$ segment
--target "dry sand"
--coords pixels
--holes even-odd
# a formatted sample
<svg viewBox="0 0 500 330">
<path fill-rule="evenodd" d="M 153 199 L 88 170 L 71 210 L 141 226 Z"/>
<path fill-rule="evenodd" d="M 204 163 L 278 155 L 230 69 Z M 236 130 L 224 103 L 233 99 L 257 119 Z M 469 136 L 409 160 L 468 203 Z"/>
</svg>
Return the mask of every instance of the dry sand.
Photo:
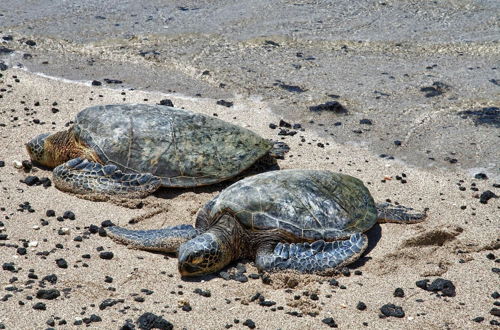
<svg viewBox="0 0 500 330">
<path fill-rule="evenodd" d="M 249 128 L 267 138 L 277 139 L 278 130 L 269 129 L 269 123 L 278 123 L 279 119 L 257 100 L 233 99 L 234 107 L 217 106 L 212 99 L 195 99 L 149 92 L 115 90 L 47 78 L 9 68 L 0 79 L 0 134 L 1 159 L 6 165 L 0 168 L 0 235 L 7 235 L 0 242 L 0 258 L 3 268 L 0 272 L 0 324 L 9 329 L 45 329 L 53 319 L 57 328 L 79 328 L 74 324 L 95 314 L 101 318 L 101 322 L 92 322 L 86 327 L 104 329 L 120 328 L 129 320 L 133 323 L 147 311 L 170 321 L 176 329 L 219 329 L 231 326 L 236 329 L 246 329 L 244 321 L 250 318 L 258 329 L 307 329 L 327 327 L 321 320 L 331 316 L 341 329 L 373 328 L 388 329 L 461 329 L 494 327 L 489 322 L 500 319 L 490 314 L 494 302 L 493 293 L 499 290 L 499 199 L 491 199 L 484 205 L 477 198 L 485 189 L 500 194 L 490 180 L 476 180 L 461 171 L 425 170 L 377 157 L 360 148 L 325 143 L 313 133 L 307 130 L 285 140 L 292 148 L 286 159 L 279 162 L 281 168 L 301 168 L 326 169 L 356 176 L 365 182 L 377 201 L 390 200 L 419 209 L 429 208 L 426 222 L 414 225 L 381 224 L 368 233 L 372 243 L 360 261 L 351 266 L 351 276 L 335 275 L 342 288 L 330 285 L 331 277 L 273 274 L 269 285 L 256 278 L 243 283 L 215 276 L 194 281 L 183 281 L 177 272 L 176 259 L 162 255 L 129 249 L 97 234 L 88 234 L 88 226 L 110 220 L 117 224 L 136 229 L 152 228 L 193 222 L 195 211 L 228 184 L 188 190 L 162 190 L 144 199 L 142 208 L 131 208 L 108 202 L 92 202 L 63 193 L 53 187 L 29 186 L 19 181 L 28 176 L 51 177 L 50 171 L 36 168 L 29 174 L 13 167 L 13 161 L 29 159 L 23 144 L 37 134 L 62 130 L 78 111 L 90 105 L 120 103 L 156 103 L 165 98 L 171 99 L 174 105 L 210 115 L 217 113 L 219 118 Z M 415 281 L 426 279 L 433 280 L 439 277 L 452 281 L 456 288 L 456 297 L 442 297 L 416 287 Z M 380 306 L 391 303 L 403 307 L 405 318 L 380 317 Z M 37 292 L 43 288 L 60 290 L 61 295 L 54 300 L 38 299 Z M 70 209 L 77 219 L 60 221 L 45 214 L 51 208 L 58 217 Z M 250 298 L 258 292 L 276 305 L 266 308 Z M 101 310 L 100 304 L 107 299 L 120 300 L 116 305 Z M 111 261 L 99 258 L 100 249 L 114 253 Z M 55 284 L 40 281 L 50 273 L 58 276 Z M 211 291 L 211 297 L 201 296 L 193 292 L 197 288 Z M 34 242 L 25 255 L 20 255 L 18 247 Z M 251 261 L 246 261 L 247 274 L 258 272 Z M 62 258 L 67 260 L 68 268 L 59 268 L 55 261 Z M 368 307 L 363 312 L 355 308 L 360 300 Z M 404 297 L 393 296 L 396 287 L 404 290 Z M 33 211 L 24 210 L 18 205 L 29 202 Z M 69 229 L 69 235 L 57 234 L 63 226 Z M 38 302 L 46 305 L 44 310 L 33 309 Z M 127 224 L 133 218 L 142 218 L 137 224 Z M 183 311 L 182 305 L 191 305 L 192 311 Z M 485 317 L 481 324 L 472 320 L 477 317 Z M 404 174 L 406 183 L 395 178 Z M 50 108 L 58 108 L 59 112 L 53 114 Z M 105 282 L 107 276 L 112 277 L 112 282 Z"/>
</svg>

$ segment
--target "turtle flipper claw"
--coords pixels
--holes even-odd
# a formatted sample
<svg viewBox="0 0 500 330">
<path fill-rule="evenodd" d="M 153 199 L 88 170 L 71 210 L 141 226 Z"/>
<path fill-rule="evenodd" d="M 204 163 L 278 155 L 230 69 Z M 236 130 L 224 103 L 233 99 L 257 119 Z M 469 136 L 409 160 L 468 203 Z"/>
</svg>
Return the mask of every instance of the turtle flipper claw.
<svg viewBox="0 0 500 330">
<path fill-rule="evenodd" d="M 104 165 L 80 158 L 76 158 L 56 167 L 53 172 L 55 186 L 60 190 L 82 195 L 104 195 L 102 196 L 114 195 L 132 198 L 141 198 L 146 196 L 158 189 L 161 185 L 161 179 L 148 173 L 137 173 L 126 174 L 119 170 L 117 166 L 113 165 Z"/>
<path fill-rule="evenodd" d="M 256 259 L 257 267 L 262 270 L 295 270 L 304 273 L 325 272 L 337 269 L 359 258 L 367 246 L 367 238 L 364 234 L 358 233 L 351 236 L 348 240 L 328 242 L 322 241 L 316 241 L 311 244 L 307 243 L 298 243 L 287 244 L 281 243 L 277 244 L 273 250 L 262 250 L 258 252 Z"/>
</svg>

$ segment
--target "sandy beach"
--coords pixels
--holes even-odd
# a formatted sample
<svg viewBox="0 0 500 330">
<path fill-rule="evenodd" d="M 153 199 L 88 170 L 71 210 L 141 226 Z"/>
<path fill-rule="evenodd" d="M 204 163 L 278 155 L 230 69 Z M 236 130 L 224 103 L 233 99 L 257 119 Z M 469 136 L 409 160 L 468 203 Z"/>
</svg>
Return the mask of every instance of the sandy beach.
<svg viewBox="0 0 500 330">
<path fill-rule="evenodd" d="M 500 203 L 499 130 L 500 125 L 498 64 L 500 52 L 496 1 L 463 1 L 417 2 L 401 1 L 311 1 L 185 2 L 58 1 L 49 3 L 6 0 L 0 3 L 0 274 L 0 329 L 230 329 L 310 329 L 336 327 L 343 329 L 497 329 L 500 324 Z M 360 259 L 333 276 L 303 275 L 283 272 L 260 274 L 251 259 L 231 264 L 223 273 L 191 280 L 179 277 L 176 257 L 130 249 L 106 237 L 104 227 L 111 223 L 133 229 L 153 229 L 194 222 L 197 210 L 234 181 L 190 189 L 162 189 L 141 200 L 88 201 L 55 189 L 50 169 L 29 166 L 25 143 L 38 134 L 68 129 L 79 111 L 93 105 L 133 103 L 157 104 L 168 98 L 175 106 L 215 117 L 251 130 L 268 139 L 284 141 L 291 151 L 278 163 L 281 169 L 325 169 L 361 178 L 377 202 L 389 201 L 428 212 L 425 222 L 410 225 L 378 224 L 367 233 L 371 244 Z M 388 308 L 401 317 L 384 316 Z M 40 182 L 30 186 L 34 175 Z"/>
<path fill-rule="evenodd" d="M 213 100 L 128 90 L 121 91 L 46 78 L 19 70 L 11 69 L 2 72 L 2 134 L 1 138 L 3 166 L 1 172 L 2 240 L 0 250 L 3 269 L 0 273 L 3 293 L 0 321 L 7 329 L 40 329 L 49 327 L 46 322 L 52 319 L 56 327 L 71 327 L 94 314 L 102 321 L 88 323 L 91 328 L 118 328 L 148 312 L 162 317 L 180 329 L 247 328 L 242 324 L 249 318 L 260 329 L 280 328 L 284 329 L 326 327 L 322 320 L 331 316 L 340 328 L 483 328 L 497 318 L 489 313 L 496 299 L 491 296 L 498 288 L 498 199 L 491 199 L 483 205 L 477 197 L 486 190 L 498 191 L 489 180 L 478 180 L 458 171 L 423 170 L 374 156 L 365 150 L 328 143 L 321 147 L 317 145 L 324 140 L 308 130 L 283 140 L 292 148 L 285 160 L 279 162 L 280 168 L 301 168 L 326 169 L 356 176 L 365 182 L 376 200 L 382 201 L 386 199 L 419 209 L 429 208 L 428 219 L 419 225 L 382 224 L 368 233 L 372 243 L 360 261 L 351 266 L 350 274 L 334 276 L 339 286 L 330 284 L 331 277 L 273 274 L 268 285 L 260 279 L 250 279 L 244 283 L 215 276 L 193 281 L 183 281 L 177 272 L 176 259 L 157 254 L 128 249 L 89 231 L 91 224 L 100 227 L 105 220 L 130 228 L 146 229 L 193 222 L 196 211 L 227 184 L 187 190 L 164 189 L 144 199 L 140 209 L 133 202 L 127 207 L 107 202 L 91 202 L 63 193 L 53 187 L 29 186 L 20 182 L 28 176 L 51 177 L 50 171 L 34 168 L 30 173 L 14 168 L 13 162 L 28 159 L 23 144 L 31 137 L 44 132 L 61 130 L 84 107 L 97 104 L 130 103 L 156 103 L 168 97 L 175 105 L 210 115 L 217 114 L 219 118 L 248 128 L 268 138 L 278 139 L 277 131 L 269 128 L 269 123 L 278 124 L 279 119 L 260 103 L 234 99 L 234 106 L 229 108 L 215 104 Z M 415 282 L 425 279 L 433 280 L 440 277 L 452 281 L 456 289 L 456 297 L 442 297 L 417 287 Z M 385 303 L 403 307 L 405 318 L 380 318 L 380 309 Z M 61 295 L 52 301 L 36 297 L 41 289 L 57 289 Z M 256 292 L 276 304 L 269 307 L 259 305 L 259 300 L 251 301 Z M 245 261 L 246 275 L 258 272 L 251 261 Z M 199 296 L 194 289 L 210 290 L 211 297 Z M 114 253 L 110 261 L 99 257 L 101 251 Z M 75 220 L 61 218 L 67 210 L 74 213 Z M 55 284 L 43 279 L 51 274 L 58 276 Z M 395 288 L 403 289 L 405 297 L 394 297 Z M 57 266 L 58 258 L 67 261 L 67 269 Z M 119 302 L 109 308 L 102 304 L 109 299 Z M 362 311 L 356 308 L 360 301 L 368 306 Z M 478 317 L 486 318 L 481 324 L 471 320 Z M 187 304 L 192 307 L 188 313 L 181 308 Z M 47 216 L 47 210 L 55 210 L 55 216 Z M 33 309 L 39 303 L 45 304 L 43 309 Z M 130 219 L 140 219 L 136 224 L 129 224 Z M 404 176 L 406 183 L 395 178 Z M 52 114 L 52 107 L 61 110 Z"/>
</svg>

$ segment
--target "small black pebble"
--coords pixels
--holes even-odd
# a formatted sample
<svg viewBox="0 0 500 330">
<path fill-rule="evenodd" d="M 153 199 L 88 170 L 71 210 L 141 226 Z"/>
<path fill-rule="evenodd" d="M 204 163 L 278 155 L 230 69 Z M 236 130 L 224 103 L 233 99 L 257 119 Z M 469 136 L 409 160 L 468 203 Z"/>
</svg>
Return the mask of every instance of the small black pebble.
<svg viewBox="0 0 500 330">
<path fill-rule="evenodd" d="M 51 300 L 55 299 L 60 296 L 60 294 L 59 290 L 55 289 L 51 289 L 45 290 L 46 289 L 41 289 L 37 291 L 36 296 L 39 299 L 44 299 Z"/>
<path fill-rule="evenodd" d="M 55 215 L 55 211 L 51 209 L 50 209 L 46 211 L 46 216 L 50 217 L 54 217 Z"/>
<path fill-rule="evenodd" d="M 41 302 L 36 303 L 34 306 L 33 304 L 33 309 L 38 310 L 46 310 L 46 304 Z"/>
<path fill-rule="evenodd" d="M 63 215 L 63 218 L 66 219 L 75 220 L 75 214 L 71 211 L 65 211 Z"/>
<path fill-rule="evenodd" d="M 471 320 L 474 320 L 472 321 L 479 323 L 483 322 L 485 318 L 483 317 L 477 317 Z"/>
<path fill-rule="evenodd" d="M 395 140 L 394 143 L 396 146 L 401 146 L 402 142 L 399 140 Z"/>
<path fill-rule="evenodd" d="M 106 220 L 102 222 L 101 225 L 101 226 L 105 228 L 106 227 L 116 226 L 115 225 L 111 220 Z"/>
<path fill-rule="evenodd" d="M 396 297 L 400 297 L 401 298 L 405 296 L 405 294 L 402 288 L 396 288 L 393 294 L 395 298 Z"/>
<path fill-rule="evenodd" d="M 332 317 L 327 317 L 329 318 L 325 318 L 322 320 L 322 324 L 323 323 L 327 325 L 332 328 L 337 328 L 338 326 Z"/>
<path fill-rule="evenodd" d="M 367 307 L 365 303 L 360 301 L 359 301 L 356 307 L 358 310 L 362 311 L 366 310 Z"/>
<path fill-rule="evenodd" d="M 253 329 L 256 327 L 255 322 L 250 319 L 247 319 L 247 320 L 243 322 L 243 325 L 247 326 L 248 328 Z"/>
<path fill-rule="evenodd" d="M 161 99 L 159 104 L 165 106 L 174 107 L 174 106 L 173 102 L 169 99 L 163 99 L 162 101 Z"/>
<path fill-rule="evenodd" d="M 367 125 L 371 125 L 373 124 L 371 120 L 369 119 L 362 119 L 358 122 L 361 124 Z"/>
<path fill-rule="evenodd" d="M 136 322 L 137 324 L 139 329 L 156 329 L 169 330 L 173 329 L 173 324 L 159 316 L 156 315 L 148 312 L 143 314 L 138 318 Z"/>
<path fill-rule="evenodd" d="M 109 252 L 111 251 L 107 252 L 100 252 L 99 257 L 102 259 L 109 260 L 113 258 L 114 256 L 113 252 Z"/>
<path fill-rule="evenodd" d="M 218 100 L 216 103 L 216 104 L 227 107 L 232 107 L 234 104 L 235 103 L 223 100 Z"/>
<path fill-rule="evenodd" d="M 484 173 L 478 173 L 473 176 L 477 179 L 484 180 L 488 179 L 488 176 Z"/>
<path fill-rule="evenodd" d="M 93 86 L 101 86 L 102 84 L 102 82 L 95 80 L 93 80 L 91 84 Z"/>
<path fill-rule="evenodd" d="M 480 203 L 485 204 L 492 198 L 498 198 L 498 196 L 491 191 L 489 190 L 485 191 L 480 195 Z"/>
<path fill-rule="evenodd" d="M 56 263 L 59 268 L 68 268 L 68 264 L 65 260 L 61 258 L 62 259 L 56 259 Z"/>
<path fill-rule="evenodd" d="M 395 304 L 386 304 L 381 307 L 380 310 L 382 314 L 388 317 L 393 316 L 391 317 L 396 317 L 401 318 L 405 316 L 405 314 L 402 308 L 402 307 L 394 305 Z"/>
</svg>

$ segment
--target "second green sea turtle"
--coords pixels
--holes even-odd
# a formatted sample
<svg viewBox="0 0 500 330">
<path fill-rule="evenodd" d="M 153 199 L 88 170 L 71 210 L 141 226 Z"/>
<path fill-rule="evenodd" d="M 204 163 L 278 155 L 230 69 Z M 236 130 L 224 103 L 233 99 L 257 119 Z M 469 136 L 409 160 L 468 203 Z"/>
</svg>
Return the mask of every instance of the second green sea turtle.
<svg viewBox="0 0 500 330">
<path fill-rule="evenodd" d="M 135 231 L 116 226 L 107 228 L 108 236 L 132 248 L 168 252 L 178 252 L 178 269 L 183 276 L 205 275 L 219 270 L 236 259 L 247 258 L 254 259 L 259 270 L 294 270 L 306 273 L 321 273 L 336 269 L 350 263 L 359 258 L 367 246 L 368 240 L 364 233 L 378 222 L 417 223 L 423 220 L 426 214 L 405 207 L 388 204 L 375 204 L 371 194 L 359 179 L 346 175 L 320 170 L 282 170 L 258 174 L 239 181 L 225 189 L 198 212 L 195 226 L 183 225 L 156 230 Z"/>
</svg>

